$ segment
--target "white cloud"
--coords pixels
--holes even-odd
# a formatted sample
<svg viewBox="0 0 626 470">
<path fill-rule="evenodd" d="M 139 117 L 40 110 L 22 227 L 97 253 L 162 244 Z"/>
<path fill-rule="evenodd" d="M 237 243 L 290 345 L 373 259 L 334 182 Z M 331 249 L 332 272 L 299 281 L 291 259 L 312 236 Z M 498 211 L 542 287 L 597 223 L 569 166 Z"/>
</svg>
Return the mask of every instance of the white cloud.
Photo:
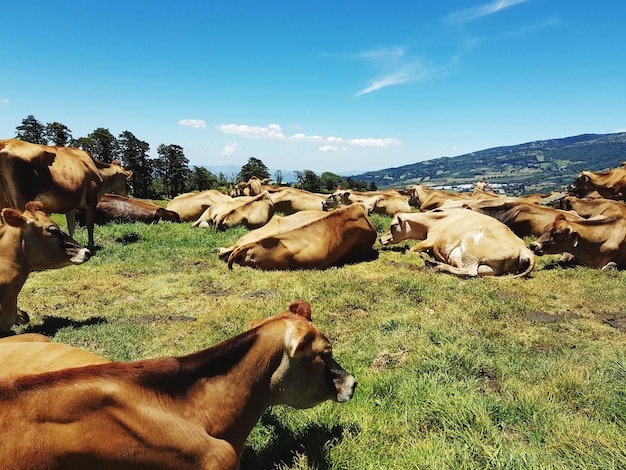
<svg viewBox="0 0 626 470">
<path fill-rule="evenodd" d="M 288 137 L 284 134 L 280 125 L 275 124 L 271 124 L 266 127 L 234 124 L 224 124 L 216 126 L 217 130 L 225 134 L 233 134 L 248 138 L 272 140 L 280 140 L 294 142 L 319 143 L 330 144 L 319 147 L 319 151 L 334 151 L 338 150 L 337 144 L 347 144 L 359 147 L 386 147 L 402 145 L 400 140 L 392 138 L 366 138 L 346 139 L 335 136 L 324 137 L 319 135 L 310 135 L 300 132 Z M 347 151 L 349 147 L 343 147 L 342 151 Z M 231 142 L 227 145 L 237 145 Z"/>
<path fill-rule="evenodd" d="M 276 124 L 271 124 L 266 127 L 244 125 L 228 124 L 216 126 L 216 129 L 223 133 L 240 135 L 247 138 L 261 138 L 271 140 L 282 140 L 286 139 L 281 127 Z"/>
<path fill-rule="evenodd" d="M 455 11 L 447 15 L 444 19 L 445 22 L 449 24 L 461 24 L 470 22 L 495 13 L 517 4 L 525 2 L 529 0 L 497 0 L 490 3 L 465 9 Z"/>
<path fill-rule="evenodd" d="M 179 125 L 186 126 L 194 128 L 206 128 L 206 125 L 205 121 L 198 119 L 183 119 L 179 121 Z"/>
<path fill-rule="evenodd" d="M 288 139 L 292 141 L 313 142 L 324 142 L 328 141 L 323 137 L 318 135 L 306 135 L 303 133 L 298 133 L 289 137 Z"/>
<path fill-rule="evenodd" d="M 365 59 L 372 60 L 382 60 L 386 62 L 393 61 L 397 60 L 401 58 L 406 55 L 406 50 L 404 46 L 397 46 L 390 48 L 385 48 L 368 51 L 361 53 L 358 56 Z"/>
<path fill-rule="evenodd" d="M 5 105 L 10 103 L 10 100 L 6 98 L 2 98 L 4 99 L 0 99 L 0 104 Z"/>
<path fill-rule="evenodd" d="M 400 141 L 396 139 L 387 138 L 383 139 L 377 138 L 367 138 L 365 139 L 352 139 L 348 141 L 349 144 L 360 147 L 386 147 L 402 145 Z"/>
<path fill-rule="evenodd" d="M 225 146 L 221 153 L 221 154 L 226 155 L 232 155 L 237 150 L 238 146 L 238 144 L 234 142 L 228 142 Z"/>
<path fill-rule="evenodd" d="M 412 80 L 407 74 L 403 73 L 397 73 L 386 77 L 380 80 L 374 81 L 371 85 L 360 91 L 353 96 L 356 97 L 390 86 L 406 83 Z M 412 78 L 417 79 L 418 77 Z"/>
</svg>

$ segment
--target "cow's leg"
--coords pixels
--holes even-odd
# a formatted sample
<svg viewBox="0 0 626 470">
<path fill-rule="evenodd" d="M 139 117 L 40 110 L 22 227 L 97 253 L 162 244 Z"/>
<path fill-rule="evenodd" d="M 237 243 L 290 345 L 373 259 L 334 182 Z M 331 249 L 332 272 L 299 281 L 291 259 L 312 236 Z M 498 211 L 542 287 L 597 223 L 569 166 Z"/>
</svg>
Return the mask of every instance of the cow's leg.
<svg viewBox="0 0 626 470">
<path fill-rule="evenodd" d="M 425 265 L 431 267 L 437 271 L 440 272 L 451 274 L 462 277 L 478 277 L 477 266 L 471 267 L 463 267 L 461 268 L 450 265 L 449 264 L 434 260 L 429 260 L 425 259 Z"/>
<path fill-rule="evenodd" d="M 75 217 L 76 214 L 78 209 L 72 209 L 66 213 L 66 219 L 68 230 L 68 234 L 73 238 L 76 226 L 76 222 Z"/>
</svg>

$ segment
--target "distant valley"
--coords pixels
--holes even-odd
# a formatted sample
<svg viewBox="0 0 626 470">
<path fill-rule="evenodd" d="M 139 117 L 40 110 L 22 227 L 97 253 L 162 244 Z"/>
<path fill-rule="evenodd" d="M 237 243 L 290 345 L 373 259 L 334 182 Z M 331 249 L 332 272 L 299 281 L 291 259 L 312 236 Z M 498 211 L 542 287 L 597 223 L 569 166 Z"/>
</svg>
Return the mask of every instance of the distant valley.
<svg viewBox="0 0 626 470">
<path fill-rule="evenodd" d="M 587 134 L 565 138 L 537 141 L 511 146 L 492 148 L 455 157 L 443 157 L 393 168 L 378 170 L 352 176 L 355 181 L 374 182 L 378 188 L 403 187 L 418 183 L 430 186 L 450 186 L 467 185 L 481 179 L 493 184 L 506 184 L 511 187 L 515 188 L 515 192 L 545 192 L 553 190 L 561 190 L 574 181 L 581 170 L 598 171 L 618 167 L 622 161 L 626 161 L 626 132 L 610 134 Z"/>
<path fill-rule="evenodd" d="M 554 190 L 561 190 L 574 181 L 581 169 L 597 171 L 618 167 L 622 161 L 626 161 L 626 132 L 609 134 L 586 134 L 570 137 L 537 141 L 511 146 L 499 147 L 478 151 L 455 157 L 442 157 L 392 168 L 383 169 L 354 175 L 340 175 L 357 181 L 374 182 L 378 188 L 403 187 L 418 183 L 430 186 L 459 187 L 470 185 L 474 182 L 483 179 L 495 187 L 506 184 L 506 193 L 548 192 Z M 227 166 L 206 166 L 208 170 L 217 176 L 221 173 L 228 178 L 234 178 L 242 168 L 234 165 Z M 295 171 L 280 169 L 285 183 L 297 182 Z M 270 176 L 274 176 L 277 170 L 270 169 Z"/>
</svg>

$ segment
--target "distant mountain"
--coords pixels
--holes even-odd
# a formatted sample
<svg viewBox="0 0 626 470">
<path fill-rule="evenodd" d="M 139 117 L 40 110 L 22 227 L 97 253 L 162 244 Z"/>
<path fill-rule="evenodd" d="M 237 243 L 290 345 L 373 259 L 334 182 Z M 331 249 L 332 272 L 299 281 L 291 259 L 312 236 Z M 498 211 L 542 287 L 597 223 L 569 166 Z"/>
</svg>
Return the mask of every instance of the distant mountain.
<svg viewBox="0 0 626 470">
<path fill-rule="evenodd" d="M 598 171 L 618 167 L 622 161 L 626 161 L 626 132 L 611 134 L 587 134 L 571 137 L 531 142 L 512 146 L 492 148 L 455 157 L 443 157 L 393 168 L 384 169 L 351 176 L 354 181 L 374 182 L 378 188 L 403 187 L 418 183 L 439 186 L 454 186 L 470 184 L 482 178 L 489 183 L 501 183 L 519 186 L 522 191 L 538 191 L 543 192 L 555 189 L 561 190 L 575 180 L 580 170 Z"/>
</svg>

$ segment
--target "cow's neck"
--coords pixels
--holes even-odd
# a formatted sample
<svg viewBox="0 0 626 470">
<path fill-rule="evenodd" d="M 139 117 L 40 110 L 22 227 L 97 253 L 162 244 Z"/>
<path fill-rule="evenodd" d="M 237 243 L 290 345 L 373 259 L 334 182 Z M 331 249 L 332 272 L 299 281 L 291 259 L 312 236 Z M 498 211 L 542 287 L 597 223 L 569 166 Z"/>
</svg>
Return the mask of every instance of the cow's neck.
<svg viewBox="0 0 626 470">
<path fill-rule="evenodd" d="M 30 270 L 24 250 L 24 243 L 21 237 L 21 230 L 4 224 L 0 226 L 0 320 L 0 331 L 7 331 L 11 328 L 17 314 L 17 300 L 18 294 L 26 281 Z M 9 324 L 1 324 L 3 320 Z"/>
<path fill-rule="evenodd" d="M 253 330 L 221 343 L 214 347 L 180 358 L 182 380 L 193 382 L 185 399 L 180 404 L 190 409 L 199 419 L 204 420 L 203 426 L 211 436 L 229 441 L 239 455 L 247 437 L 272 400 L 271 384 L 272 376 L 280 364 L 283 357 L 283 339 L 269 341 Z"/>
</svg>

